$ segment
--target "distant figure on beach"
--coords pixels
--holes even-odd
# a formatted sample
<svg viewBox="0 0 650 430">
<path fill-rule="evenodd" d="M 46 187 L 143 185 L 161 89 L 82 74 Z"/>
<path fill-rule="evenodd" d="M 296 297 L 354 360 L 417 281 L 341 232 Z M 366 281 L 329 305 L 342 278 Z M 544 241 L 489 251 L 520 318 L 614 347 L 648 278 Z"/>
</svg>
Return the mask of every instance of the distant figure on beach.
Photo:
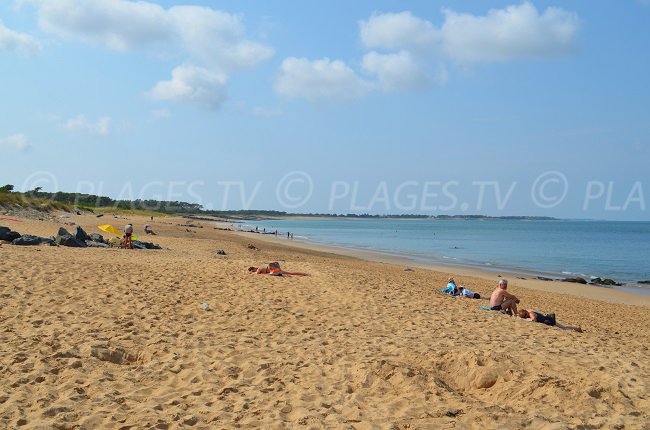
<svg viewBox="0 0 650 430">
<path fill-rule="evenodd" d="M 466 298 L 481 299 L 481 297 L 479 293 L 472 292 L 472 291 L 468 289 L 463 286 L 459 286 L 458 289 L 459 295 L 460 293 L 461 298 Z M 487 297 L 482 299 L 487 300 Z"/>
<path fill-rule="evenodd" d="M 290 235 L 290 239 L 293 240 L 294 236 L 294 235 L 292 232 Z"/>
<path fill-rule="evenodd" d="M 291 238 L 290 237 L 290 232 L 287 232 L 287 239 Z"/>
<path fill-rule="evenodd" d="M 492 293 L 490 299 L 490 304 L 491 310 L 504 311 L 512 316 L 517 314 L 517 305 L 520 301 L 517 297 L 507 292 L 508 280 L 502 277 L 499 282 L 498 286 Z"/>
<path fill-rule="evenodd" d="M 574 331 L 582 333 L 584 331 L 578 326 L 570 326 L 561 324 L 556 321 L 555 314 L 544 314 L 538 311 L 523 309 L 519 309 L 517 314 L 520 318 L 544 324 L 557 327 L 564 330 Z"/>
<path fill-rule="evenodd" d="M 262 267 L 258 268 L 252 266 L 248 268 L 248 272 L 251 273 L 262 274 L 266 274 L 274 276 L 282 276 L 286 275 L 291 276 L 310 276 L 306 273 L 298 272 L 289 272 L 282 270 L 278 262 L 270 262 L 266 267 Z"/>
<path fill-rule="evenodd" d="M 123 244 L 125 248 L 129 249 L 133 249 L 132 237 L 133 231 L 133 225 L 128 223 L 125 227 L 124 233 Z"/>
<path fill-rule="evenodd" d="M 144 226 L 144 230 L 146 234 L 155 235 L 157 234 L 154 232 L 149 224 L 145 224 Z"/>
</svg>

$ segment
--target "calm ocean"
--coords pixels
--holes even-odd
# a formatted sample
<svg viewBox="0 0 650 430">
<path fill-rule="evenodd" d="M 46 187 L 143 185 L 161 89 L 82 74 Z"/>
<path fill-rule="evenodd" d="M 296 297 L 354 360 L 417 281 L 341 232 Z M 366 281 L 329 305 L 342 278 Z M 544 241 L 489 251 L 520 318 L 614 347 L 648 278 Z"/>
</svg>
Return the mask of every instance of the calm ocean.
<svg viewBox="0 0 650 430">
<path fill-rule="evenodd" d="M 640 288 L 650 292 L 650 285 L 637 285 L 637 281 L 650 280 L 650 222 L 577 221 L 569 220 L 428 220 L 350 219 L 308 219 L 304 220 L 271 220 L 249 223 L 241 227 L 277 230 L 285 236 L 287 231 L 293 232 L 296 239 L 359 249 L 366 249 L 409 257 L 417 261 L 475 266 L 495 270 L 509 270 L 536 275 L 563 277 L 573 276 L 610 278 L 629 285 L 625 287 Z"/>
</svg>

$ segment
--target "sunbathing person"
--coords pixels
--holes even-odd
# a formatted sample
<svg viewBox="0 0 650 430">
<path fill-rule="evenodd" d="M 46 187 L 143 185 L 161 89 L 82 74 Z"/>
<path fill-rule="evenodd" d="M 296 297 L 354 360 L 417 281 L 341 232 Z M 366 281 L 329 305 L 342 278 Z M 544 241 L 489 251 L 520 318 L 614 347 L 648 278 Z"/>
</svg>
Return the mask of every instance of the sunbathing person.
<svg viewBox="0 0 650 430">
<path fill-rule="evenodd" d="M 479 293 L 472 292 L 472 291 L 468 289 L 463 286 L 459 286 L 458 289 L 461 298 L 470 298 L 488 300 L 487 298 L 482 298 Z"/>
<path fill-rule="evenodd" d="M 267 267 L 261 267 L 259 268 L 250 266 L 247 270 L 251 273 L 262 274 L 266 274 L 274 276 L 285 276 L 283 275 L 292 276 L 308 276 L 308 273 L 296 272 L 288 272 L 281 269 L 278 262 L 270 262 Z"/>
<path fill-rule="evenodd" d="M 507 292 L 508 281 L 503 277 L 499 282 L 498 286 L 492 293 L 490 299 L 490 310 L 503 311 L 511 316 L 517 314 L 517 305 L 520 301 L 517 297 Z"/>
<path fill-rule="evenodd" d="M 564 330 L 574 331 L 582 333 L 584 331 L 578 326 L 569 326 L 558 323 L 555 318 L 555 314 L 544 314 L 538 311 L 529 310 L 523 309 L 519 309 L 518 314 L 519 318 L 545 324 L 550 326 L 554 326 Z"/>
</svg>

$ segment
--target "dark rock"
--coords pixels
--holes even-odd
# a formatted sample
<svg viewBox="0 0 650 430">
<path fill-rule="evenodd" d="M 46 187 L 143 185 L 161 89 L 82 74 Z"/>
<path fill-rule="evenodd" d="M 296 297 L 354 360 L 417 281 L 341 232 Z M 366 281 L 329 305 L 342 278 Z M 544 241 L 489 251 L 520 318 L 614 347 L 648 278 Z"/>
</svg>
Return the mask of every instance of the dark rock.
<svg viewBox="0 0 650 430">
<path fill-rule="evenodd" d="M 577 277 L 573 278 L 565 278 L 561 281 L 566 282 L 570 282 L 574 283 L 587 284 L 587 281 L 584 279 L 580 277 Z"/>
<path fill-rule="evenodd" d="M 21 237 L 21 236 L 18 232 L 13 231 L 6 227 L 0 226 L 0 240 L 9 241 L 11 242 L 16 239 Z"/>
<path fill-rule="evenodd" d="M 98 242 L 90 240 L 85 241 L 85 243 L 88 247 L 101 248 L 109 248 L 109 245 L 102 242 Z"/>
<path fill-rule="evenodd" d="M 71 234 L 65 229 L 66 228 L 60 227 L 57 233 L 57 237 L 62 236 L 71 236 Z"/>
<path fill-rule="evenodd" d="M 61 241 L 60 245 L 68 247 L 81 247 L 79 248 L 87 247 L 86 243 L 77 239 L 74 237 L 70 237 Z"/>
<path fill-rule="evenodd" d="M 623 284 L 616 282 L 616 281 L 609 278 L 602 279 L 599 277 L 595 277 L 597 278 L 592 279 L 590 283 L 594 285 L 611 286 L 622 286 Z"/>
<path fill-rule="evenodd" d="M 617 282 L 611 279 L 607 278 L 604 278 L 601 283 L 604 285 L 620 285 Z"/>
<path fill-rule="evenodd" d="M 106 242 L 101 234 L 95 233 L 93 233 L 89 235 L 89 240 L 96 242 L 102 243 L 106 243 Z"/>
<path fill-rule="evenodd" d="M 46 238 L 30 235 L 24 235 L 11 242 L 15 245 L 24 246 L 34 246 L 44 244 L 55 245 L 54 241 L 50 238 Z"/>
<path fill-rule="evenodd" d="M 219 255 L 226 255 L 226 254 L 225 250 L 221 249 L 220 249 L 216 251 L 216 254 Z"/>
<path fill-rule="evenodd" d="M 639 284 L 650 284 L 650 280 L 641 280 L 643 281 L 638 281 Z"/>
<path fill-rule="evenodd" d="M 90 240 L 90 238 L 86 232 L 79 226 L 77 226 L 75 232 L 75 238 L 81 241 L 85 241 Z"/>
<path fill-rule="evenodd" d="M 132 241 L 134 248 L 139 249 L 162 249 L 162 247 L 158 244 L 151 243 L 147 242 L 137 241 Z"/>
<path fill-rule="evenodd" d="M 536 279 L 544 281 L 552 281 L 553 279 L 547 277 L 537 276 Z"/>
<path fill-rule="evenodd" d="M 86 243 L 78 239 L 70 234 L 65 228 L 61 227 L 59 230 L 55 239 L 56 244 L 63 246 L 70 247 L 87 247 Z"/>
</svg>

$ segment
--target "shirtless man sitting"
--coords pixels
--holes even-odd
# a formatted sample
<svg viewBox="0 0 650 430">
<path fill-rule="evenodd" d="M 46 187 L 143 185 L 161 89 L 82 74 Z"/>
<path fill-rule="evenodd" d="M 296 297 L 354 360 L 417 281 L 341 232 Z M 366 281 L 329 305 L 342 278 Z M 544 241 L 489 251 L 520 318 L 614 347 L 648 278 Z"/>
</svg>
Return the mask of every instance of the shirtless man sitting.
<svg viewBox="0 0 650 430">
<path fill-rule="evenodd" d="M 508 283 L 507 279 L 503 278 L 499 281 L 498 287 L 492 292 L 490 299 L 490 304 L 491 310 L 505 311 L 511 315 L 517 315 L 517 305 L 520 301 L 517 297 L 507 292 L 507 287 Z"/>
</svg>

